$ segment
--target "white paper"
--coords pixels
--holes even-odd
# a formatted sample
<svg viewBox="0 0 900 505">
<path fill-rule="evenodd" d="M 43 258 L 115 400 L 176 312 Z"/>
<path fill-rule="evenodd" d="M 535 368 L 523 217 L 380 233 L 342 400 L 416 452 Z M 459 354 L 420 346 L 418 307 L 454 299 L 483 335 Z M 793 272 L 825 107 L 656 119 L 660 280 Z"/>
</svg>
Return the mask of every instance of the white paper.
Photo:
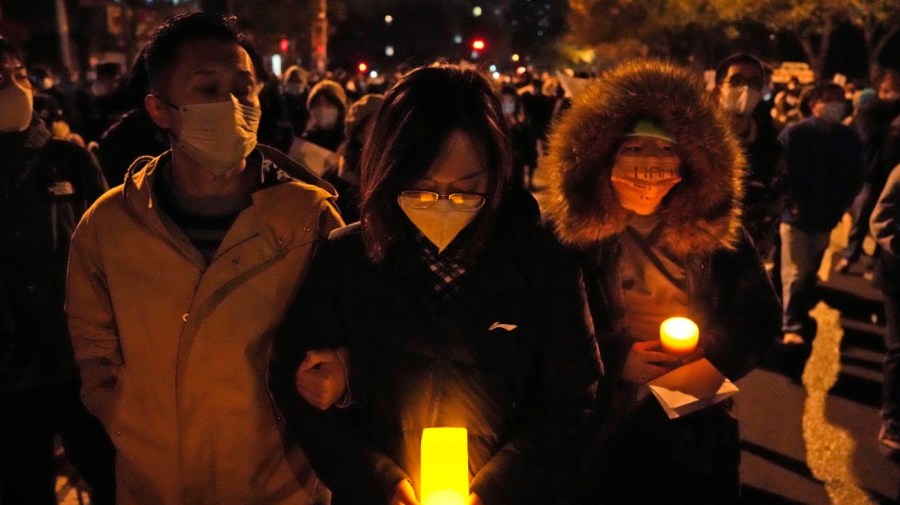
<svg viewBox="0 0 900 505">
<path fill-rule="evenodd" d="M 322 176 L 328 166 L 337 162 L 338 155 L 334 152 L 302 139 L 296 138 L 291 146 L 289 156 L 296 161 L 320 177 Z"/>
<path fill-rule="evenodd" d="M 737 393 L 739 389 L 707 360 L 703 358 L 675 369 L 649 383 L 645 386 L 657 399 L 670 419 L 674 419 L 713 405 L 726 399 Z"/>
</svg>

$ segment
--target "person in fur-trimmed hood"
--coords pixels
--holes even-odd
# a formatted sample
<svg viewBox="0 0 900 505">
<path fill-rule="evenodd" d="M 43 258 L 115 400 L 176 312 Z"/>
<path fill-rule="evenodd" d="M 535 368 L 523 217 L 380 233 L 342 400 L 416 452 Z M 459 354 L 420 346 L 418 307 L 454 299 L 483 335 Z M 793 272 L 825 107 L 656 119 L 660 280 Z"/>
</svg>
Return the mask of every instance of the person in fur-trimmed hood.
<svg viewBox="0 0 900 505">
<path fill-rule="evenodd" d="M 731 503 L 739 496 L 739 432 L 729 404 L 723 403 L 671 421 L 652 397 L 635 400 L 639 387 L 678 366 L 703 356 L 733 381 L 751 371 L 767 345 L 779 335 L 780 305 L 752 243 L 740 225 L 742 179 L 746 162 L 727 119 L 695 73 L 662 61 L 636 61 L 624 64 L 602 77 L 581 95 L 555 129 L 550 141 L 551 193 L 550 218 L 561 241 L 581 254 L 586 290 L 606 371 L 587 450 L 582 462 L 584 502 L 591 503 Z M 700 328 L 699 350 L 684 361 L 661 350 L 658 327 L 665 318 L 678 315 L 690 317 Z"/>
</svg>

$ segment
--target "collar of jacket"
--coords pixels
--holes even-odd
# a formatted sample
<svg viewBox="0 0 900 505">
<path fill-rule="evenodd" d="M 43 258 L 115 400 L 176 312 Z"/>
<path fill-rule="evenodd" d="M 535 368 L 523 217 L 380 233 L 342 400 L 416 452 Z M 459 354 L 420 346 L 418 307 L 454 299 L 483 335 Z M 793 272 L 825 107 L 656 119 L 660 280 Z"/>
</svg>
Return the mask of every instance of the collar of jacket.
<svg viewBox="0 0 900 505">
<path fill-rule="evenodd" d="M 45 145 L 52 137 L 51 133 L 45 126 L 42 120 L 34 113 L 31 122 L 26 130 L 19 132 L 13 132 L 0 134 L 0 152 L 4 152 L 15 151 L 21 149 L 39 149 Z"/>
<path fill-rule="evenodd" d="M 623 232 L 628 222 L 628 212 L 620 206 L 609 181 L 613 156 L 621 140 L 640 118 L 653 118 L 678 140 L 676 149 L 682 160 L 683 180 L 671 191 L 662 204 L 661 221 L 664 228 L 660 241 L 674 254 L 682 258 L 694 253 L 709 253 L 720 248 L 733 249 L 738 242 L 743 180 L 746 162 L 738 140 L 731 130 L 729 119 L 706 90 L 703 81 L 693 72 L 662 61 L 637 61 L 622 65 L 591 85 L 576 98 L 571 108 L 556 126 L 551 136 L 549 160 L 551 201 L 548 210 L 561 241 L 575 249 L 586 250 L 593 244 Z"/>
<path fill-rule="evenodd" d="M 510 190 L 496 222 L 494 230 L 477 259 L 468 269 L 459 295 L 448 304 L 445 312 L 453 312 L 478 306 L 502 293 L 524 287 L 525 279 L 517 256 L 527 253 L 533 245 L 526 243 L 540 226 L 540 209 L 532 196 L 523 190 Z M 427 285 L 426 280 L 420 279 L 416 273 L 420 270 L 409 266 L 419 262 L 417 251 L 406 243 L 395 244 L 389 261 L 394 269 L 406 276 L 414 278 L 419 285 Z M 405 242 L 407 238 L 400 238 Z"/>
<path fill-rule="evenodd" d="M 582 265 L 588 295 L 592 306 L 601 307 L 594 316 L 598 327 L 604 330 L 596 337 L 601 340 L 607 338 L 618 329 L 617 325 L 625 316 L 626 306 L 618 268 L 621 251 L 620 235 L 616 235 L 594 245 L 584 253 Z M 712 255 L 689 254 L 685 259 L 686 292 L 690 317 L 696 321 L 700 320 L 704 311 L 711 309 L 711 275 Z"/>
<path fill-rule="evenodd" d="M 255 217 L 246 229 L 237 234 L 229 233 L 220 248 L 223 252 L 233 245 L 261 234 L 266 237 L 268 249 L 272 252 L 284 251 L 294 246 L 288 238 L 296 236 L 297 219 L 292 211 L 297 205 L 295 193 L 278 191 L 278 186 L 292 182 L 310 183 L 293 178 L 288 172 L 266 158 L 261 149 L 253 153 L 259 153 L 262 159 L 261 174 L 261 185 L 251 193 L 252 205 L 243 212 L 254 212 Z M 168 220 L 157 209 L 158 201 L 153 188 L 157 170 L 170 162 L 171 154 L 170 150 L 154 158 L 147 156 L 136 159 L 126 174 L 123 190 L 123 196 L 127 208 L 198 266 L 205 268 L 205 261 L 199 253 L 181 233 L 173 233 L 174 224 L 167 224 Z M 322 181 L 324 186 L 315 185 L 333 203 L 337 194 L 331 185 Z M 305 168 L 295 163 L 296 167 L 289 167 L 292 173 L 302 175 Z M 317 237 L 315 233 L 304 234 L 311 240 Z M 309 173 L 311 182 L 321 181 Z"/>
</svg>

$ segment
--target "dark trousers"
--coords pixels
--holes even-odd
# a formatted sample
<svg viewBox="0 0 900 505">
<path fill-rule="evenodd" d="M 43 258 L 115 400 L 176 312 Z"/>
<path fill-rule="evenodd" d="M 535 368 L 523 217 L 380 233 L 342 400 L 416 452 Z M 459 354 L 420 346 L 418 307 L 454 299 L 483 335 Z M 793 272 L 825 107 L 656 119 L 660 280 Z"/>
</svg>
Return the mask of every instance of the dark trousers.
<svg viewBox="0 0 900 505">
<path fill-rule="evenodd" d="M 737 503 L 740 498 L 740 438 L 738 421 L 730 412 L 730 400 L 674 420 L 668 419 L 656 400 L 651 397 L 624 419 L 617 422 L 612 430 L 601 429 L 588 449 L 584 468 L 581 502 L 585 505 L 716 505 Z"/>
<path fill-rule="evenodd" d="M 896 294 L 890 294 L 884 293 L 884 302 L 886 317 L 885 344 L 887 350 L 884 363 L 883 392 L 883 419 L 900 422 L 900 297 Z"/>
<path fill-rule="evenodd" d="M 113 504 L 115 495 L 114 466 L 115 452 L 100 422 L 85 409 L 79 398 L 77 382 L 63 386 L 23 392 L 0 393 L 0 505 L 56 504 L 55 477 L 54 436 L 60 434 L 67 457 L 91 489 L 92 504 L 101 505 Z"/>
<path fill-rule="evenodd" d="M 857 196 L 849 210 L 852 218 L 852 224 L 848 239 L 848 244 L 841 254 L 841 256 L 851 262 L 855 262 L 863 252 L 863 243 L 869 232 L 869 221 L 883 187 L 874 187 L 870 182 L 866 182 Z"/>
</svg>

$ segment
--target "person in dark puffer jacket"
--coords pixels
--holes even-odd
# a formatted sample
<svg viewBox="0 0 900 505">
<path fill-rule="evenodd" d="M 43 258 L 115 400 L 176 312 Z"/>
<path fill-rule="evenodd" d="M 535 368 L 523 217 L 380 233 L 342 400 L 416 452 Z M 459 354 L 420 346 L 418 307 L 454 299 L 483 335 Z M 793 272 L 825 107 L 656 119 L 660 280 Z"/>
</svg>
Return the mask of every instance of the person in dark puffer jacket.
<svg viewBox="0 0 900 505">
<path fill-rule="evenodd" d="M 54 437 L 59 433 L 68 458 L 92 487 L 92 503 L 111 504 L 114 498 L 114 449 L 98 420 L 87 412 L 79 397 L 79 379 L 64 315 L 64 287 L 70 239 L 83 212 L 108 188 L 95 159 L 88 151 L 72 142 L 54 139 L 32 108 L 32 91 L 19 49 L 0 36 L 0 503 L 56 503 Z"/>
<path fill-rule="evenodd" d="M 606 367 L 581 467 L 583 503 L 625 504 L 734 503 L 739 497 L 740 442 L 737 422 L 727 401 L 670 421 L 653 395 L 638 397 L 638 391 L 647 383 L 680 365 L 680 360 L 660 349 L 660 324 L 670 316 L 687 316 L 700 326 L 699 350 L 690 359 L 704 356 L 729 379 L 736 380 L 752 370 L 779 330 L 780 304 L 751 241 L 739 224 L 745 160 L 727 117 L 693 72 L 661 61 L 633 61 L 610 72 L 578 96 L 550 137 L 550 217 L 560 241 L 579 254 L 599 346 Z"/>
</svg>

